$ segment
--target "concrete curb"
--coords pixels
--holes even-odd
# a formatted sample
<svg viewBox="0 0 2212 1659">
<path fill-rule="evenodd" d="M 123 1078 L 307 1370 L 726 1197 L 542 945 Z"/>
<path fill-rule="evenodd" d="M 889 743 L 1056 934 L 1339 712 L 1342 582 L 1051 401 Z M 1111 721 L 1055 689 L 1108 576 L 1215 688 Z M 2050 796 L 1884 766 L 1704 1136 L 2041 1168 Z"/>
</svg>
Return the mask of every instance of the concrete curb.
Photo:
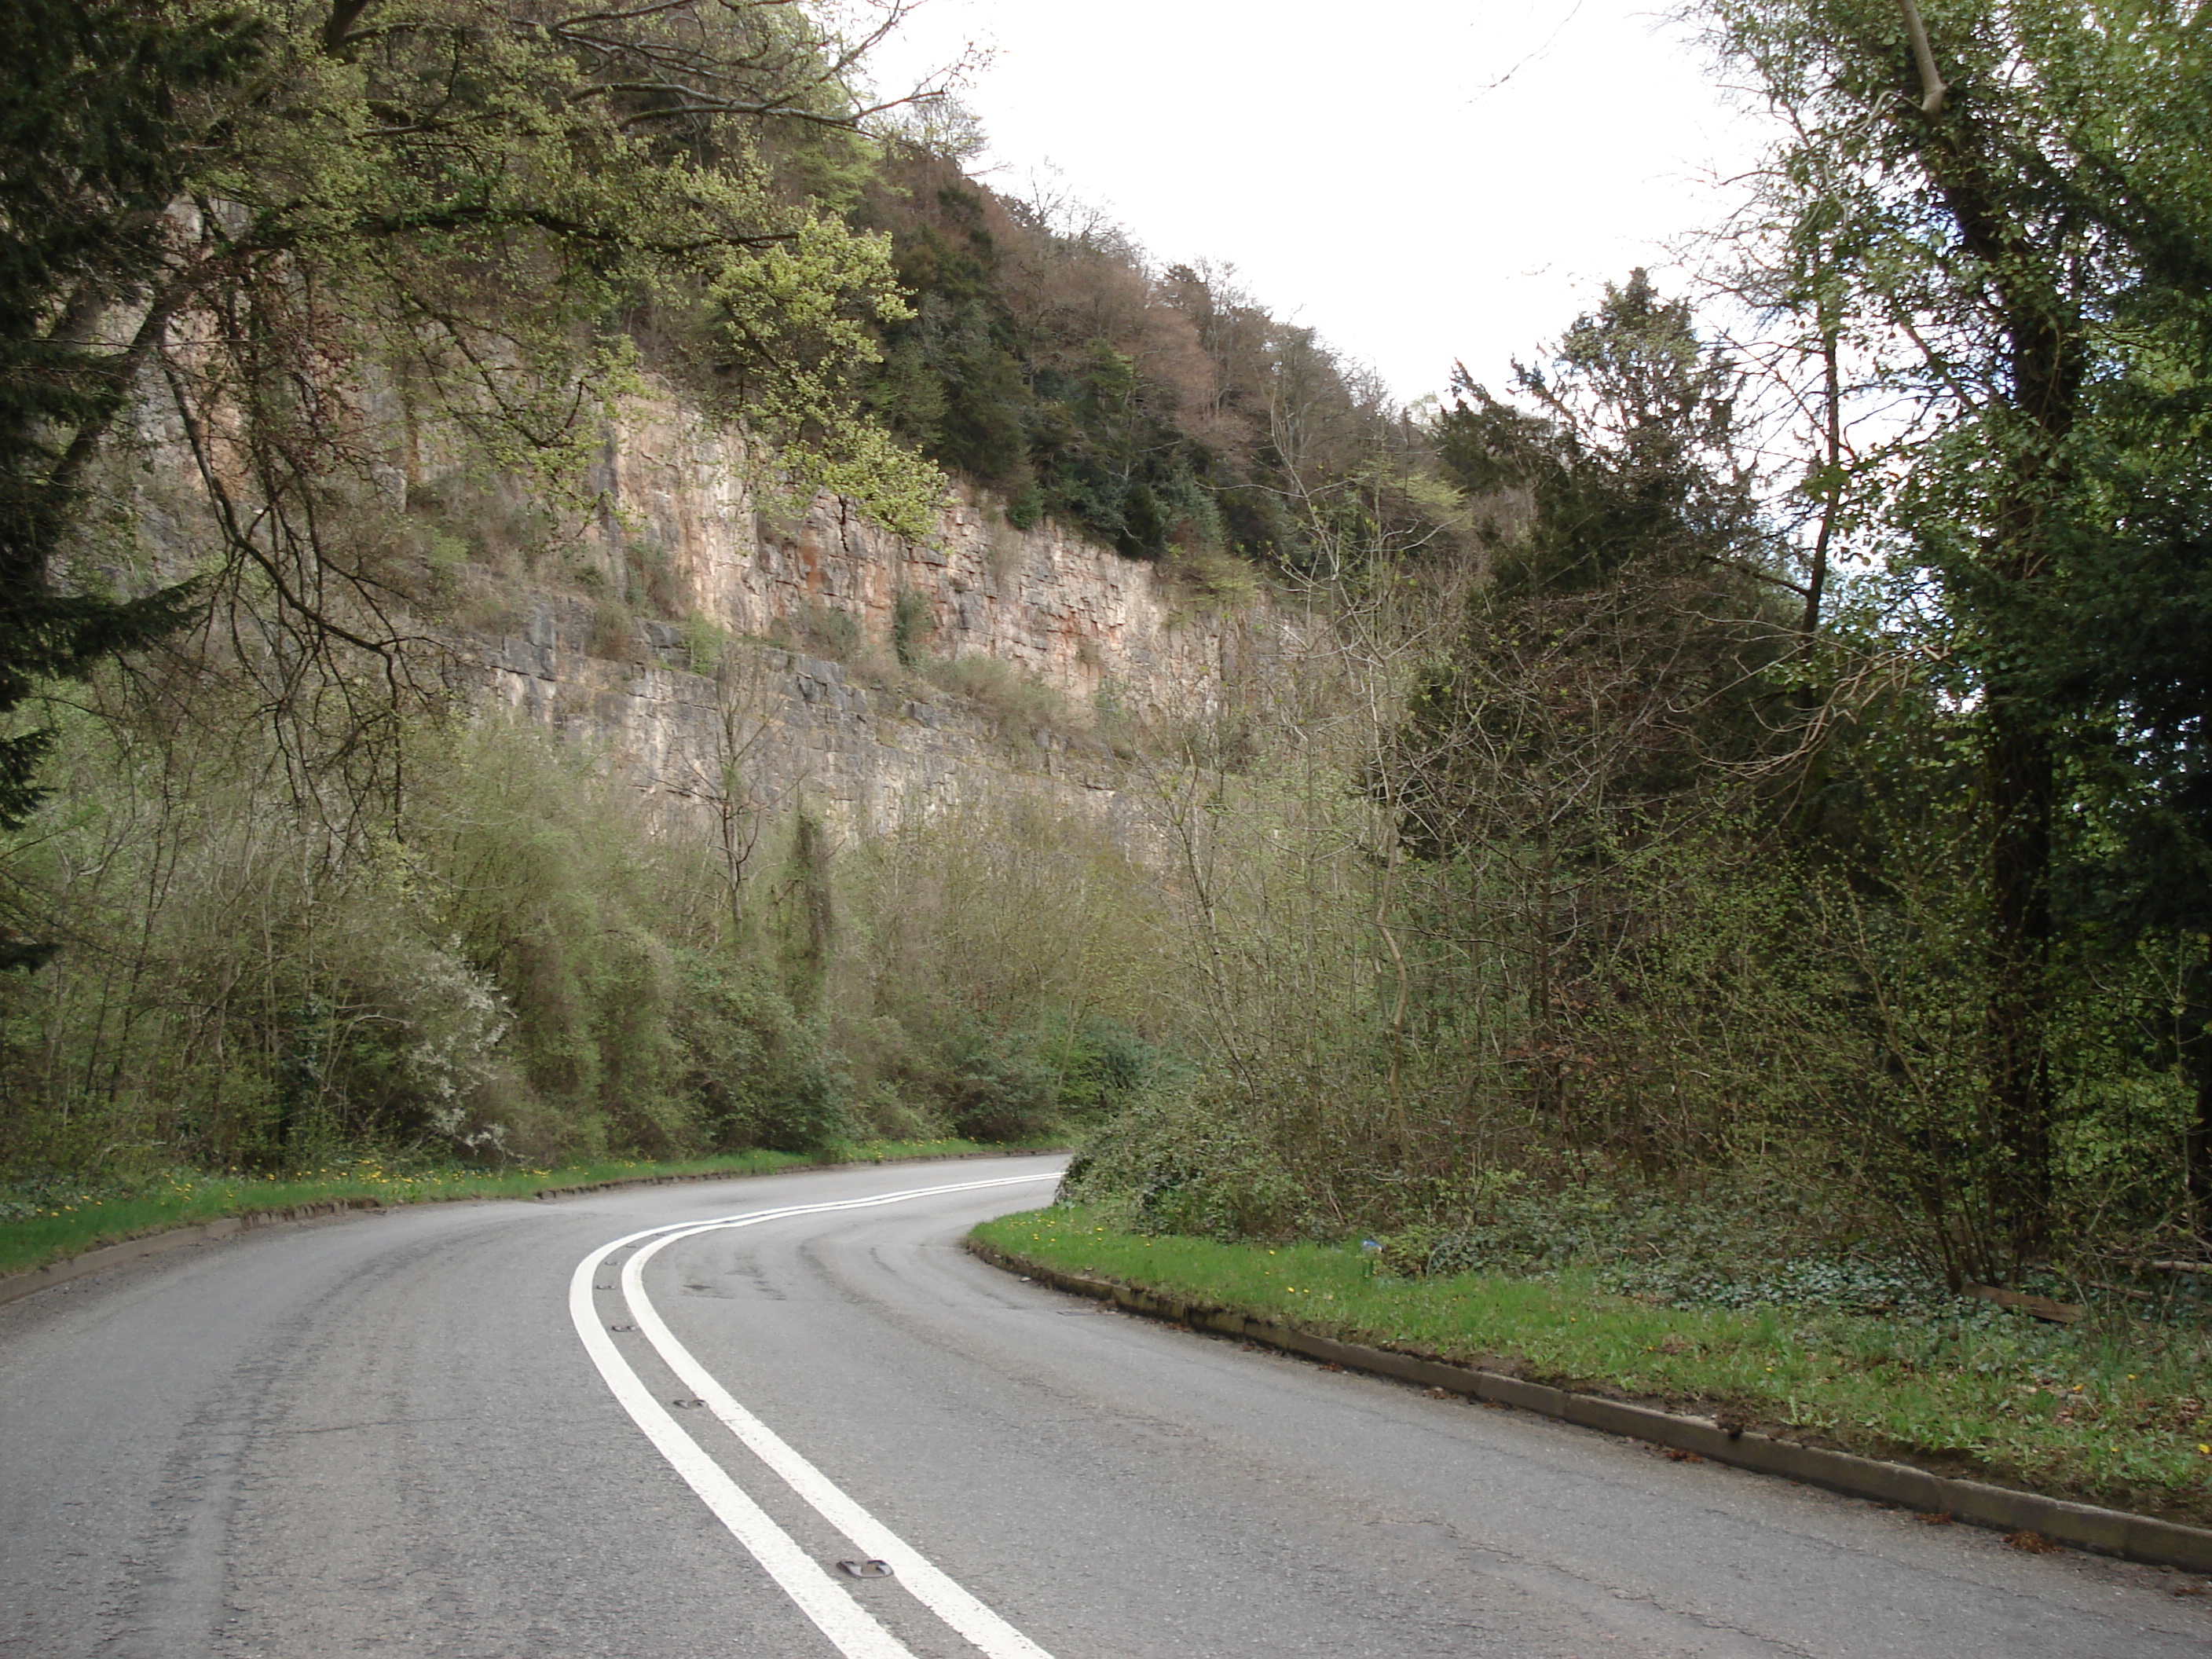
<svg viewBox="0 0 2212 1659">
<path fill-rule="evenodd" d="M 982 1261 L 1066 1291 L 1104 1300 L 1133 1313 L 1249 1341 L 1341 1367 L 1528 1410 L 1571 1424 L 1696 1453 L 1711 1461 L 1790 1479 L 1844 1494 L 2012 1532 L 2030 1531 L 2075 1547 L 2140 1562 L 2212 1574 L 2212 1530 L 1934 1474 L 1912 1467 L 1798 1443 L 1748 1431 L 1732 1433 L 1710 1421 L 1528 1382 L 1500 1373 L 1329 1338 L 1237 1312 L 1049 1267 L 970 1237 L 966 1248 Z"/>
<path fill-rule="evenodd" d="M 0 1306 L 94 1272 L 202 1243 L 219 1242 L 250 1230 L 352 1212 L 381 1213 L 416 1204 L 453 1202 L 546 1201 L 622 1188 L 747 1179 L 769 1176 L 896 1164 L 1049 1155 L 1052 1150 L 1018 1149 L 952 1154 L 933 1154 L 822 1164 L 789 1164 L 765 1170 L 744 1170 L 637 1176 L 570 1187 L 547 1188 L 520 1200 L 471 1194 L 419 1200 L 392 1206 L 367 1195 L 324 1200 L 167 1229 L 102 1247 L 39 1267 L 0 1277 Z"/>
</svg>

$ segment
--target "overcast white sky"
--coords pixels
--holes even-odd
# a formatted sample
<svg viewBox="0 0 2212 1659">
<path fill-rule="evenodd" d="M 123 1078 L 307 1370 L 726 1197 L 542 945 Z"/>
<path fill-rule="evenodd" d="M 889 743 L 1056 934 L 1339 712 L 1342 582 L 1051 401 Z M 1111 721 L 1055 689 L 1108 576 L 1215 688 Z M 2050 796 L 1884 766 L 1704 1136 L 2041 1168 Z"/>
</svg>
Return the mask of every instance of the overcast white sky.
<svg viewBox="0 0 2212 1659">
<path fill-rule="evenodd" d="M 1635 264 L 1647 264 L 1670 291 L 1668 242 L 1722 216 L 1729 196 L 1707 182 L 1747 166 L 1762 133 L 1717 92 L 1686 35 L 1647 0 L 1369 0 L 1359 5 L 1302 0 L 927 0 L 877 60 L 879 82 L 898 82 L 975 42 L 994 56 L 963 95 L 990 137 L 988 182 L 1016 196 L 1048 163 L 1069 193 L 1105 209 L 1162 262 L 1230 262 L 1255 299 L 1375 368 L 1402 398 L 1443 390 L 1455 357 L 1495 387 L 1515 355 L 1529 356 Z"/>
</svg>

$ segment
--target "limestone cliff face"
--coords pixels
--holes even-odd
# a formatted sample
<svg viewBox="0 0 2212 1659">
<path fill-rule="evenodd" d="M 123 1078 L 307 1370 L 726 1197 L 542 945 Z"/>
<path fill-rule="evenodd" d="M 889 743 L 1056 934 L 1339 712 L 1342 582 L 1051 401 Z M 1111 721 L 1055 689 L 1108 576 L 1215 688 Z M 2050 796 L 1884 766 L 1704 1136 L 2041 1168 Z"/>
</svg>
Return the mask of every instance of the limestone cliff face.
<svg viewBox="0 0 2212 1659">
<path fill-rule="evenodd" d="M 540 596 L 522 632 L 487 643 L 482 664 L 495 697 L 604 750 L 671 826 L 714 834 L 721 821 L 805 807 L 846 836 L 885 832 L 908 814 L 1023 794 L 1097 818 L 1129 837 L 1140 832 L 1118 785 L 1118 768 L 1104 746 L 1043 726 L 1018 731 L 963 699 L 910 696 L 897 688 L 865 684 L 842 662 L 751 641 L 733 641 L 710 672 L 697 672 L 685 629 L 663 621 L 640 623 L 628 653 L 609 654 L 589 603 Z"/>
<path fill-rule="evenodd" d="M 968 494 L 949 502 L 933 532 L 916 542 L 896 537 L 828 494 L 793 512 L 755 491 L 740 437 L 699 419 L 666 396 L 635 401 L 609 428 L 590 483 L 603 506 L 595 523 L 570 523 L 550 535 L 556 554 L 468 565 L 472 600 L 447 630 L 489 696 L 602 750 L 669 825 L 707 830 L 804 805 L 848 835 L 883 833 L 908 814 L 1012 793 L 1086 814 L 1140 840 L 1112 748 L 1117 732 L 1214 710 L 1226 675 L 1263 673 L 1284 640 L 1283 622 L 1260 601 L 1227 611 L 1200 605 L 1154 565 L 1124 558 L 1049 523 L 1017 531 L 993 503 Z M 459 548 L 471 514 L 522 507 L 552 523 L 550 509 L 485 492 L 465 452 L 417 428 L 389 389 L 368 397 L 365 453 L 385 452 L 359 483 L 366 513 L 432 526 Z M 156 569 L 187 570 L 216 538 L 200 475 L 179 430 L 150 397 L 136 448 L 116 477 Z"/>
<path fill-rule="evenodd" d="M 1269 620 L 1257 609 L 1197 615 L 1156 568 L 1087 543 L 1050 524 L 1018 532 L 988 502 L 966 498 L 949 506 L 935 534 L 912 543 L 870 523 L 840 498 L 821 495 L 793 519 L 762 510 L 733 439 L 699 429 L 665 404 L 646 410 L 609 438 L 597 482 L 608 504 L 597 548 L 606 598 L 542 590 L 526 594 L 519 628 L 483 641 L 483 665 L 496 697 L 599 744 L 668 817 L 699 819 L 805 803 L 848 833 L 882 832 L 905 814 L 1012 789 L 1130 828 L 1110 749 L 1094 730 L 1098 717 L 1151 721 L 1210 711 L 1224 674 L 1251 671 L 1268 648 Z M 945 692 L 899 662 L 1003 665 L 996 702 Z M 663 572 L 661 609 L 689 608 L 689 624 L 646 617 L 610 627 L 610 602 L 635 601 L 641 561 Z M 701 649 L 702 622 L 731 636 Z M 1005 696 L 1026 685 L 1048 687 L 1054 697 Z"/>
<path fill-rule="evenodd" d="M 646 408 L 610 440 L 599 480 L 614 512 L 629 516 L 623 533 L 644 536 L 670 556 L 696 605 L 725 628 L 761 637 L 825 610 L 853 619 L 862 639 L 889 648 L 902 598 L 921 646 L 947 656 L 988 656 L 1037 678 L 1083 705 L 1103 695 L 1145 714 L 1182 704 L 1221 672 L 1226 631 L 1217 620 L 1184 617 L 1155 565 L 1121 557 L 1049 524 L 1017 532 L 989 505 L 963 499 L 947 511 L 937 534 L 914 544 L 873 526 L 837 497 L 820 496 L 798 521 L 778 521 L 760 511 L 744 481 L 744 457 L 732 438 L 692 430 L 677 410 L 664 404 Z"/>
</svg>

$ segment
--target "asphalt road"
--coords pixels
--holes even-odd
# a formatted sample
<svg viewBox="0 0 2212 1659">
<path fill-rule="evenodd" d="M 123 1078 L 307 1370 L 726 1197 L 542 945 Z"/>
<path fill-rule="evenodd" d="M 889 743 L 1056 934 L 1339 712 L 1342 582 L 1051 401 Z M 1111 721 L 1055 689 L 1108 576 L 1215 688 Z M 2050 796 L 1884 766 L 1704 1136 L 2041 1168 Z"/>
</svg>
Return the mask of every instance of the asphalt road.
<svg viewBox="0 0 2212 1659">
<path fill-rule="evenodd" d="M 1043 1201 L 1050 1159 L 886 1167 L 607 1193 L 552 1203 L 441 1206 L 247 1235 L 47 1291 L 0 1310 L 0 1652 L 30 1659 L 332 1659 L 354 1654 L 775 1659 L 1161 1659 L 1161 1656 L 1600 1659 L 1600 1656 L 2042 1656 L 2153 1659 L 2212 1653 L 2212 1597 L 2175 1597 L 2176 1576 L 2067 1553 L 2031 1558 L 1995 1539 L 1601 1437 L 1152 1325 L 1024 1284 L 967 1258 L 957 1240 L 978 1218 Z M 774 1218 L 693 1233 L 684 1225 L 772 1211 Z M 853 1200 L 954 1185 L 963 1188 L 854 1208 Z"/>
</svg>

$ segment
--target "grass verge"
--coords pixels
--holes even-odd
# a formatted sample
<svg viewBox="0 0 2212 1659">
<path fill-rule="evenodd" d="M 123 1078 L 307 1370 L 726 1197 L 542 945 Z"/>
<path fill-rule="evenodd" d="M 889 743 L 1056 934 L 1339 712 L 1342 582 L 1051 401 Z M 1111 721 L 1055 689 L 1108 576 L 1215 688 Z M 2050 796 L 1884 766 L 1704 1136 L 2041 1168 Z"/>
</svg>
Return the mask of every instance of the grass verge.
<svg viewBox="0 0 2212 1659">
<path fill-rule="evenodd" d="M 2202 1330 L 2142 1326 L 2124 1319 L 2058 1327 L 1987 1304 L 1903 1317 L 1841 1313 L 1831 1310 L 1680 1308 L 1607 1292 L 1590 1271 L 1570 1267 L 1537 1277 L 1478 1272 L 1444 1277 L 1394 1277 L 1359 1249 L 1316 1244 L 1269 1246 L 1121 1231 L 1087 1206 L 1057 1206 L 987 1222 L 976 1235 L 1009 1255 L 1197 1300 L 1327 1335 L 1502 1370 L 1545 1383 L 1698 1413 L 1733 1415 L 1747 1425 L 1814 1443 L 2201 1525 L 2212 1523 L 2212 1345 Z"/>
<path fill-rule="evenodd" d="M 544 1193 L 653 1179 L 758 1175 L 797 1166 L 910 1160 L 1057 1148 L 998 1146 L 957 1139 L 842 1143 L 812 1154 L 760 1151 L 675 1162 L 620 1159 L 556 1168 L 511 1167 L 496 1171 L 457 1166 L 420 1167 L 368 1157 L 277 1177 L 175 1170 L 134 1184 L 125 1192 L 52 1193 L 41 1201 L 14 1201 L 0 1210 L 0 1274 L 29 1270 L 100 1246 L 176 1227 L 335 1200 L 368 1198 L 386 1205 L 461 1200 L 530 1198 Z"/>
</svg>

